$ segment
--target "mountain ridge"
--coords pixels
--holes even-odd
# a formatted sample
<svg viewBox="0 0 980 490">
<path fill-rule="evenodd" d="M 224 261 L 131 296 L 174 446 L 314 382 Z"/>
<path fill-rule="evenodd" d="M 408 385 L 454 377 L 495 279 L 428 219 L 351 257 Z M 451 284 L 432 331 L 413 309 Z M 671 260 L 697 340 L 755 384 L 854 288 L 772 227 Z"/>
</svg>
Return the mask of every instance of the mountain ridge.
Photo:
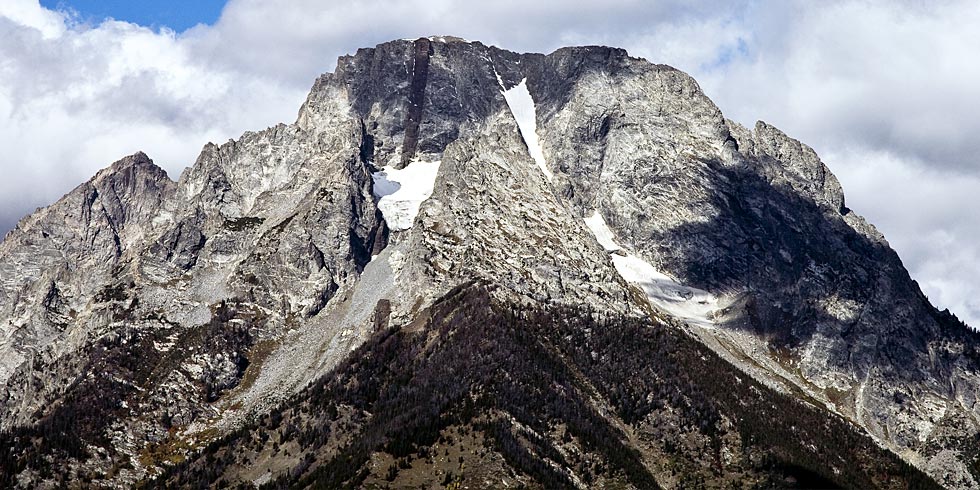
<svg viewBox="0 0 980 490">
<path fill-rule="evenodd" d="M 507 292 L 507 304 L 540 309 L 588 307 L 627 323 L 651 316 L 675 338 L 694 338 L 769 389 L 846 420 L 952 489 L 976 487 L 978 366 L 976 334 L 930 305 L 879 232 L 845 206 L 841 186 L 813 150 L 760 120 L 752 130 L 726 119 L 688 74 L 605 47 L 562 48 L 548 55 L 516 53 L 454 38 L 388 42 L 339 59 L 336 70 L 318 78 L 293 124 L 274 126 L 220 145 L 207 144 L 195 164 L 173 182 L 140 152 L 96 175 L 90 186 L 101 189 L 93 201 L 74 191 L 54 205 L 105 210 L 96 225 L 80 213 L 85 233 L 72 220 L 19 227 L 0 242 L 0 319 L 7 319 L 0 350 L 6 394 L 0 426 L 5 431 L 46 431 L 68 409 L 89 414 L 92 392 L 108 392 L 110 405 L 90 414 L 61 472 L 119 486 L 141 481 L 197 454 L 196 450 L 285 405 L 311 382 L 331 375 L 361 345 L 389 329 L 425 330 L 425 311 L 467 281 L 481 281 Z M 408 170 L 421 161 L 437 162 L 438 170 L 408 229 L 390 227 L 374 185 L 384 169 Z M 537 161 L 506 91 L 526 89 L 541 154 Z M 16 468 L 22 485 L 49 480 L 23 457 L 7 451 L 4 469 Z M 81 260 L 89 249 L 47 245 L 52 231 L 99 251 L 112 260 Z M 608 250 L 586 218 L 598 217 L 618 250 Z M 58 454 L 59 448 L 44 443 L 18 449 L 28 454 Z M 683 453 L 689 475 L 701 474 L 692 453 Z M 143 357 L 167 368 L 146 371 L 136 360 Z M 29 267 L 34 256 L 49 256 L 43 267 Z M 705 313 L 698 297 L 718 307 Z"/>
</svg>

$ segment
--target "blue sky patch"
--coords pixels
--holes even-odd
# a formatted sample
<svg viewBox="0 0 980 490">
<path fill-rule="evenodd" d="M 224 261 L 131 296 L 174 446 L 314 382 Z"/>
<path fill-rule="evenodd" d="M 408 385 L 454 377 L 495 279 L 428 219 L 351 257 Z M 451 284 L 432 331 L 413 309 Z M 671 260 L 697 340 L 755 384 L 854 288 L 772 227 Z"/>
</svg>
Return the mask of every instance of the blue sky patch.
<svg viewBox="0 0 980 490">
<path fill-rule="evenodd" d="M 153 28 L 167 27 L 177 32 L 181 32 L 200 23 L 205 24 L 213 24 L 219 16 L 227 0 L 168 0 L 164 1 L 154 0 L 40 0 L 41 5 L 50 9 L 73 10 L 79 13 L 81 21 L 97 24 L 108 18 L 130 22 Z"/>
</svg>

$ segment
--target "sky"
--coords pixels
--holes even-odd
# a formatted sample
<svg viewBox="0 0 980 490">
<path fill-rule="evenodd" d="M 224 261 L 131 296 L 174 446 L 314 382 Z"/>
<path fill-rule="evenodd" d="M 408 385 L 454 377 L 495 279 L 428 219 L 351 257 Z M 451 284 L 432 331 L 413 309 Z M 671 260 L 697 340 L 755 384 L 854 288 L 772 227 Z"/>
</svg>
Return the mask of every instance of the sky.
<svg viewBox="0 0 980 490">
<path fill-rule="evenodd" d="M 125 21 L 152 28 L 167 28 L 180 32 L 199 24 L 212 24 L 217 20 L 226 1 L 221 0 L 43 0 L 40 3 L 43 7 L 72 13 L 76 20 L 91 25 L 96 25 L 109 18 Z"/>
<path fill-rule="evenodd" d="M 389 40 L 428 35 L 454 35 L 517 51 L 549 52 L 564 45 L 601 44 L 625 47 L 631 54 L 689 72 L 728 117 L 749 126 L 762 119 L 813 147 L 843 184 L 848 206 L 881 229 L 932 301 L 980 327 L 980 157 L 980 55 L 980 2 L 969 0 L 824 0 L 705 0 L 518 1 L 470 2 L 459 0 L 280 0 L 180 1 L 0 0 L 0 234 L 36 207 L 50 203 L 115 160 L 142 149 L 176 180 L 208 141 L 220 142 L 282 122 L 291 122 L 317 75 L 334 69 L 337 56 Z"/>
</svg>

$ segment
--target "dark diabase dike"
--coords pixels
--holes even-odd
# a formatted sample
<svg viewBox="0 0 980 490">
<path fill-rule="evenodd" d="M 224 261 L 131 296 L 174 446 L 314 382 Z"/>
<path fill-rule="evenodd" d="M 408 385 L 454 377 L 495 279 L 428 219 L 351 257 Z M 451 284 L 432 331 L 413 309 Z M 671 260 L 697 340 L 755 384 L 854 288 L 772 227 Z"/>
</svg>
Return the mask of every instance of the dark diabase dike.
<svg viewBox="0 0 980 490">
<path fill-rule="evenodd" d="M 413 68 L 408 99 L 409 107 L 405 125 L 405 135 L 402 150 L 401 167 L 407 165 L 415 156 L 418 145 L 419 129 L 422 117 L 425 92 L 428 79 L 429 61 L 432 49 L 429 39 L 422 38 L 415 41 L 415 50 L 413 62 Z"/>
</svg>

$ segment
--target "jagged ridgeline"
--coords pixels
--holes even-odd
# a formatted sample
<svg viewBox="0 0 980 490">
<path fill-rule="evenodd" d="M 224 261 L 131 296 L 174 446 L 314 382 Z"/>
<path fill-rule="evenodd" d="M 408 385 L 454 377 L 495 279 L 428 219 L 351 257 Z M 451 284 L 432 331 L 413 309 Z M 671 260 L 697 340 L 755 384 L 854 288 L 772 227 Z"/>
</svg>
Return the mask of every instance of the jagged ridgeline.
<svg viewBox="0 0 980 490">
<path fill-rule="evenodd" d="M 687 74 L 604 47 L 564 48 L 548 55 L 516 53 L 456 38 L 438 37 L 388 42 L 339 59 L 336 70 L 317 79 L 296 120 L 205 149 L 175 183 L 143 153 L 116 162 L 54 204 L 24 218 L 0 245 L 0 487 L 78 487 L 651 488 L 978 488 L 979 338 L 951 314 L 932 307 L 880 233 L 845 205 L 841 186 L 812 150 L 761 121 L 752 130 L 726 119 Z"/>
</svg>

